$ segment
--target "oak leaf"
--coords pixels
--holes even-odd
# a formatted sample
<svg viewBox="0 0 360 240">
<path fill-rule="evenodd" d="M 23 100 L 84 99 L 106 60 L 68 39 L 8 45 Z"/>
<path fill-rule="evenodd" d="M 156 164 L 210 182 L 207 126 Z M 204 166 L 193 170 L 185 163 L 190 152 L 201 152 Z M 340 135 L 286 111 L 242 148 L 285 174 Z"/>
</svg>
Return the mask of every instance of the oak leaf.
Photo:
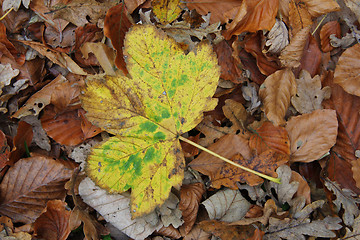
<svg viewBox="0 0 360 240">
<path fill-rule="evenodd" d="M 286 123 L 284 118 L 287 110 L 290 105 L 290 97 L 296 94 L 296 90 L 295 77 L 290 68 L 286 68 L 288 69 L 279 70 L 267 77 L 264 82 L 260 87 L 259 94 L 264 104 L 264 111 L 268 119 L 276 126 Z"/>
<path fill-rule="evenodd" d="M 360 44 L 357 44 L 352 47 L 347 49 L 340 57 L 335 70 L 334 77 L 334 83 L 338 84 L 347 92 L 354 95 L 360 96 L 360 79 L 358 78 L 360 65 L 358 60 L 360 56 Z"/>
<path fill-rule="evenodd" d="M 122 192 L 132 189 L 131 211 L 134 218 L 150 212 L 163 203 L 169 195 L 172 186 L 179 186 L 183 178 L 184 160 L 179 140 L 179 136 L 195 127 L 202 119 L 202 112 L 211 110 L 217 105 L 217 100 L 211 98 L 215 91 L 219 76 L 219 69 L 216 58 L 210 46 L 205 43 L 199 44 L 195 53 L 191 52 L 185 55 L 178 45 L 163 32 L 150 25 L 135 25 L 127 34 L 125 40 L 125 54 L 128 60 L 127 66 L 132 79 L 119 75 L 115 77 L 107 76 L 105 78 L 97 76 L 89 78 L 82 96 L 83 107 L 88 112 L 86 116 L 91 122 L 116 136 L 112 137 L 94 148 L 88 159 L 87 173 L 98 185 L 112 192 Z"/>
<path fill-rule="evenodd" d="M 287 122 L 286 129 L 289 135 L 291 152 L 290 159 L 291 162 L 311 162 L 320 158 L 329 151 L 336 141 L 338 124 L 335 111 L 325 109 L 323 110 L 316 110 L 309 114 L 304 114 L 299 116 L 293 117 Z"/>
</svg>

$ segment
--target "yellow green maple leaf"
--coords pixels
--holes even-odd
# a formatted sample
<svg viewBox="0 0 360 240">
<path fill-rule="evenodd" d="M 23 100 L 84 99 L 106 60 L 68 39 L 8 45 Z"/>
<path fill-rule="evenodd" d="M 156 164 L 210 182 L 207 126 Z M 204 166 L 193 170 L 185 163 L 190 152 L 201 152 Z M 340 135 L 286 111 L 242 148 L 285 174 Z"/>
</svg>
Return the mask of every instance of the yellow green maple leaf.
<svg viewBox="0 0 360 240">
<path fill-rule="evenodd" d="M 152 2 L 153 10 L 154 14 L 156 15 L 161 23 L 170 23 L 177 19 L 183 9 L 180 6 L 180 0 L 155 0 Z"/>
<path fill-rule="evenodd" d="M 157 206 L 162 204 L 168 197 L 172 187 L 181 185 L 185 166 L 184 159 L 179 140 L 180 135 L 194 128 L 202 119 L 204 111 L 213 110 L 218 101 L 212 98 L 218 83 L 220 72 L 216 56 L 208 43 L 200 43 L 195 51 L 185 54 L 173 39 L 169 38 L 164 32 L 151 25 L 136 25 L 126 35 L 124 53 L 131 78 L 120 75 L 99 77 L 95 76 L 88 78 L 81 98 L 83 107 L 87 112 L 87 118 L 93 123 L 115 136 L 93 148 L 87 160 L 87 174 L 101 187 L 106 189 L 110 192 L 124 192 L 131 188 L 131 211 L 134 218 L 150 212 Z"/>
</svg>

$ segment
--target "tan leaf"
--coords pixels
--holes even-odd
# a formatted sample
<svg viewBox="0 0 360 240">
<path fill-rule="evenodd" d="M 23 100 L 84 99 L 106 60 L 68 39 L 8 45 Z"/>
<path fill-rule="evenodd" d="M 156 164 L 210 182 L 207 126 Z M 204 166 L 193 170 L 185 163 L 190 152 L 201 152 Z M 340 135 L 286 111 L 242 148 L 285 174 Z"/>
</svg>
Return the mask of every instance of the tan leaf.
<svg viewBox="0 0 360 240">
<path fill-rule="evenodd" d="M 290 97 L 296 94 L 296 90 L 295 77 L 290 68 L 288 68 L 283 70 L 279 70 L 267 77 L 264 82 L 260 87 L 259 94 L 264 104 L 264 111 L 268 119 L 276 126 L 284 124 L 285 122 L 284 118 L 287 110 L 290 104 Z"/>
<path fill-rule="evenodd" d="M 184 238 L 184 240 L 209 240 L 211 236 L 211 234 L 206 232 L 199 227 L 199 225 L 196 225 Z"/>
<path fill-rule="evenodd" d="M 315 18 L 328 13 L 335 11 L 339 11 L 340 9 L 340 7 L 338 3 L 334 0 L 302 0 L 307 6 L 308 10 L 311 15 L 311 16 Z"/>
<path fill-rule="evenodd" d="M 232 226 L 226 223 L 217 221 L 215 220 L 209 220 L 207 221 L 203 221 L 199 223 L 200 228 L 207 232 L 208 232 L 220 238 L 221 239 L 229 239 L 233 240 L 238 239 L 249 239 L 253 234 L 256 228 L 255 227 L 251 225 L 247 226 Z"/>
<path fill-rule="evenodd" d="M 234 129 L 239 129 L 237 130 L 243 129 L 244 131 L 245 127 L 245 123 L 247 118 L 247 113 L 243 105 L 240 103 L 231 99 L 227 99 L 226 101 L 225 99 L 225 104 L 222 108 L 223 111 L 225 116 L 233 123 Z M 249 96 L 249 100 L 253 100 L 255 98 L 254 95 L 250 95 L 252 96 Z M 256 95 L 256 99 L 257 101 L 257 97 Z"/>
<path fill-rule="evenodd" d="M 264 122 L 260 128 L 254 130 L 254 134 L 252 134 L 249 140 L 249 145 L 251 149 L 256 149 L 258 155 L 265 151 L 269 149 L 273 149 L 277 152 L 282 153 L 286 155 L 290 155 L 290 143 L 287 132 L 284 127 L 275 126 L 270 122 Z"/>
<path fill-rule="evenodd" d="M 65 209 L 66 203 L 62 201 L 58 200 L 52 200 L 47 202 L 47 206 L 45 210 L 36 220 L 34 224 L 34 234 L 39 238 L 47 240 L 66 240 L 71 230 L 69 226 L 70 211 Z"/>
<path fill-rule="evenodd" d="M 360 81 L 359 77 L 360 71 L 359 72 L 360 66 L 359 60 L 360 56 L 360 44 L 357 44 L 352 47 L 345 50 L 345 52 L 341 55 L 336 67 L 334 75 L 334 82 L 340 85 L 347 92 L 354 95 L 360 96 Z"/>
<path fill-rule="evenodd" d="M 181 186 L 179 208 L 182 212 L 184 223 L 179 229 L 182 235 L 184 236 L 188 234 L 191 230 L 194 224 L 197 217 L 198 210 L 200 201 L 202 197 L 202 195 L 205 191 L 204 185 L 201 183 L 195 183 L 191 184 Z"/>
<path fill-rule="evenodd" d="M 238 190 L 224 189 L 226 190 L 221 190 L 200 204 L 205 206 L 206 209 L 211 220 L 220 220 L 226 222 L 230 222 L 237 221 L 243 218 L 249 209 L 251 205 L 241 194 Z"/>
<path fill-rule="evenodd" d="M 163 227 L 159 229 L 156 233 L 160 234 L 160 235 L 168 237 L 174 239 L 179 239 L 181 236 L 180 232 L 175 228 L 171 225 L 170 225 L 167 227 L 163 226 Z"/>
<path fill-rule="evenodd" d="M 360 5 L 358 1 L 356 0 L 344 0 L 345 3 L 348 8 L 352 10 L 352 11 L 356 16 L 359 22 L 360 22 Z"/>
<path fill-rule="evenodd" d="M 307 70 L 302 70 L 299 75 L 299 77 L 296 81 L 297 87 L 297 91 L 296 95 L 291 98 L 291 102 L 295 109 L 302 114 L 306 113 L 310 113 L 315 110 L 322 109 L 322 100 L 330 98 L 331 92 L 331 88 L 327 86 L 321 89 L 321 80 L 319 75 L 316 75 L 313 79 Z"/>
<path fill-rule="evenodd" d="M 137 7 L 138 7 L 146 1 L 147 0 L 124 0 L 125 4 L 131 14 Z"/>
<path fill-rule="evenodd" d="M 360 189 L 360 158 L 359 158 L 356 160 L 351 161 L 352 169 L 353 173 L 353 177 L 356 182 L 356 186 Z"/>
<path fill-rule="evenodd" d="M 289 135 L 291 152 L 290 159 L 291 162 L 311 162 L 320 158 L 329 151 L 336 141 L 338 124 L 335 111 L 326 109 L 322 110 L 316 110 L 309 114 L 304 114 L 299 116 L 293 117 L 287 122 L 286 129 Z"/>
<path fill-rule="evenodd" d="M 267 35 L 267 39 L 265 45 L 265 46 L 269 48 L 265 51 L 267 52 L 277 54 L 289 44 L 289 39 L 288 35 L 289 35 L 287 28 L 284 22 L 277 19 L 274 25 L 270 31 Z"/>
<path fill-rule="evenodd" d="M 298 0 L 291 0 L 289 6 L 289 23 L 291 27 L 291 39 L 300 31 L 303 29 L 312 25 L 312 21 L 311 16 L 306 5 L 300 1 Z"/>
<path fill-rule="evenodd" d="M 299 183 L 297 191 L 294 196 L 294 198 L 299 197 L 297 196 L 301 197 L 301 196 L 305 198 L 306 202 L 306 204 L 310 204 L 311 202 L 311 197 L 310 193 L 311 191 L 310 187 L 304 177 L 298 173 L 294 171 L 292 171 L 290 182 L 297 182 Z"/>
<path fill-rule="evenodd" d="M 309 26 L 302 29 L 291 39 L 290 44 L 285 47 L 281 52 L 279 58 L 281 62 L 284 67 L 296 67 L 300 66 L 300 60 L 303 54 L 303 50 L 305 46 L 308 36 L 310 30 L 310 26 Z"/>
<path fill-rule="evenodd" d="M 0 64 L 0 95 L 1 95 L 3 91 L 2 90 L 3 87 L 10 85 L 12 79 L 18 75 L 19 74 L 19 70 L 17 69 L 12 69 L 11 65 L 9 64 L 5 64 L 7 65 Z"/>
<path fill-rule="evenodd" d="M 232 35 L 238 35 L 244 32 L 255 32 L 259 30 L 268 30 L 270 31 L 275 23 L 275 18 L 277 14 L 278 10 L 279 0 L 244 0 L 241 6 L 241 10 L 242 14 L 238 14 L 229 25 L 227 29 L 224 34 L 225 39 L 230 39 Z"/>
<path fill-rule="evenodd" d="M 341 38 L 341 32 L 340 25 L 338 21 L 330 21 L 323 25 L 320 32 L 321 48 L 321 50 L 324 52 L 328 52 L 334 49 L 334 48 L 330 43 L 330 35 L 335 34 L 335 35 L 337 38 Z"/>
<path fill-rule="evenodd" d="M 68 169 L 60 162 L 48 157 L 37 156 L 19 160 L 13 167 L 11 167 L 5 176 L 0 186 L 1 193 L 0 204 L 0 213 L 11 217 L 14 222 L 32 223 L 42 212 L 49 200 L 56 199 L 64 199 L 66 192 L 64 186 L 65 182 L 72 176 L 72 170 Z"/>
</svg>

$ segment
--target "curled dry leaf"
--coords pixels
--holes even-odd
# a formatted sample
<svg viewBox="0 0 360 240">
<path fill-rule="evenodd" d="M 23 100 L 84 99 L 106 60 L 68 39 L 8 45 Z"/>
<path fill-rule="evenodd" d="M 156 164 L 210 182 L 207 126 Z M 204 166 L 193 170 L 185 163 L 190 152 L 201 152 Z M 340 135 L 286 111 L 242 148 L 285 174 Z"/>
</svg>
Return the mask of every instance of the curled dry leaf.
<svg viewBox="0 0 360 240">
<path fill-rule="evenodd" d="M 224 34 L 225 39 L 230 39 L 234 35 L 238 35 L 244 32 L 256 32 L 259 30 L 271 30 L 275 22 L 275 18 L 277 14 L 278 10 L 279 2 L 278 0 L 244 0 L 242 2 L 240 15 L 239 13 L 228 26 L 228 27 Z"/>
<path fill-rule="evenodd" d="M 134 219 L 131 218 L 130 207 L 130 197 L 118 194 L 108 194 L 105 190 L 101 189 L 95 185 L 96 184 L 89 179 L 91 178 L 86 178 L 79 184 L 79 192 L 81 196 L 85 203 L 89 205 L 99 212 L 104 218 L 118 229 L 134 239 L 144 239 L 156 230 L 160 229 L 162 226 L 157 219 L 154 224 L 147 222 L 147 219 L 152 218 L 158 219 L 154 212 L 149 215 L 153 216 L 142 217 Z"/>
<path fill-rule="evenodd" d="M 247 101 L 244 106 L 248 106 L 247 107 L 246 111 L 252 114 L 258 109 L 261 104 L 261 102 L 259 99 L 257 92 L 257 85 L 253 82 L 249 83 L 248 81 L 248 84 L 241 87 L 243 98 Z M 236 114 L 232 114 L 235 116 L 240 116 L 245 119 L 240 120 L 242 124 L 241 126 L 244 130 L 245 129 L 244 124 L 247 118 L 247 113 L 242 113 L 241 111 L 244 107 L 239 103 L 236 104 L 242 106 L 236 111 L 240 113 Z M 230 100 L 226 100 L 225 102 L 229 101 Z M 227 115 L 225 114 L 225 110 L 224 113 L 226 117 Z"/>
<path fill-rule="evenodd" d="M 72 170 L 68 169 L 60 162 L 48 157 L 38 156 L 19 160 L 6 174 L 0 186 L 1 193 L 0 202 L 0 213 L 11 217 L 14 222 L 32 223 L 42 212 L 46 205 L 47 201 L 54 199 L 64 199 L 66 192 L 64 186 L 66 182 L 72 175 Z"/>
<path fill-rule="evenodd" d="M 334 0 L 302 0 L 303 3 L 305 3 L 311 16 L 315 18 L 328 13 L 335 11 L 339 11 L 340 9 L 340 7 L 338 3 Z"/>
<path fill-rule="evenodd" d="M 326 109 L 322 110 L 316 110 L 309 114 L 305 114 L 295 117 L 293 117 L 287 122 L 286 129 L 289 135 L 291 152 L 290 159 L 291 162 L 311 162 L 320 158 L 329 151 L 336 141 L 338 124 L 335 111 Z"/>
<path fill-rule="evenodd" d="M 334 48 L 330 43 L 330 35 L 335 34 L 335 35 L 337 38 L 341 38 L 341 32 L 340 25 L 338 21 L 330 21 L 323 25 L 320 31 L 321 50 L 324 52 L 328 52 L 334 49 Z"/>
<path fill-rule="evenodd" d="M 296 90 L 295 77 L 290 68 L 286 68 L 288 69 L 279 70 L 267 77 L 264 82 L 260 87 L 259 94 L 264 104 L 264 111 L 268 119 L 276 126 L 284 124 L 285 122 L 284 118 L 287 110 L 290 104 L 290 97 L 296 94 Z"/>
<path fill-rule="evenodd" d="M 249 145 L 251 149 L 255 149 L 258 155 L 269 149 L 273 149 L 277 152 L 287 155 L 291 154 L 290 153 L 290 143 L 286 129 L 283 127 L 278 126 L 274 126 L 271 122 L 265 122 L 257 129 L 255 129 L 249 140 Z"/>
<path fill-rule="evenodd" d="M 238 190 L 224 189 L 226 190 L 221 190 L 206 200 L 201 203 L 206 209 L 211 220 L 218 220 L 226 222 L 232 222 L 237 221 L 243 218 L 249 209 L 251 205 L 241 194 Z"/>
<path fill-rule="evenodd" d="M 191 230 L 194 224 L 197 217 L 198 210 L 200 201 L 202 197 L 202 195 L 205 191 L 204 185 L 201 183 L 195 183 L 191 184 L 181 186 L 180 197 L 180 201 L 179 208 L 182 212 L 184 223 L 180 228 L 180 231 L 183 236 L 187 235 Z"/>
<path fill-rule="evenodd" d="M 52 200 L 47 202 L 47 206 L 45 210 L 36 220 L 34 224 L 34 234 L 39 238 L 47 240 L 66 240 L 71 230 L 69 226 L 70 211 L 65 209 L 66 203 L 62 201 L 58 200 Z"/>
<path fill-rule="evenodd" d="M 359 77 L 360 71 L 360 64 L 358 60 L 360 57 L 360 44 L 357 44 L 352 47 L 345 50 L 345 52 L 341 55 L 335 70 L 334 77 L 334 82 L 340 85 L 347 92 L 354 95 L 360 96 L 360 81 Z"/>
<path fill-rule="evenodd" d="M 300 66 L 300 60 L 303 54 L 303 50 L 304 48 L 309 35 L 308 35 L 310 30 L 310 26 L 307 26 L 299 31 L 291 40 L 289 45 L 288 45 L 282 50 L 280 55 L 279 58 L 281 62 L 284 67 L 296 67 Z"/>
<path fill-rule="evenodd" d="M 315 110 L 322 109 L 322 100 L 330 98 L 331 93 L 331 89 L 328 85 L 321 90 L 321 80 L 319 75 L 316 75 L 313 79 L 307 70 L 301 70 L 299 77 L 296 81 L 297 87 L 297 91 L 296 95 L 291 98 L 291 102 L 295 109 L 302 114 L 306 113 L 310 113 Z"/>
<path fill-rule="evenodd" d="M 289 34 L 286 26 L 284 22 L 277 19 L 274 25 L 270 31 L 266 36 L 266 40 L 265 45 L 267 48 L 266 52 L 272 53 L 275 54 L 280 53 L 282 49 L 283 49 L 289 44 L 289 40 L 288 36 Z"/>
</svg>

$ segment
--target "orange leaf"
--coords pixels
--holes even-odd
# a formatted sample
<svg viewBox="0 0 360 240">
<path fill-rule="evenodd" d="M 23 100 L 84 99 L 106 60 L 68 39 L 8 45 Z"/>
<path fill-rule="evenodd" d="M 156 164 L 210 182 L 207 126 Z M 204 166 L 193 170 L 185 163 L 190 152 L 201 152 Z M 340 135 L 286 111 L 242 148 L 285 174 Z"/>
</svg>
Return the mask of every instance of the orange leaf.
<svg viewBox="0 0 360 240">
<path fill-rule="evenodd" d="M 360 73 L 360 64 L 359 60 L 360 56 L 360 44 L 357 44 L 352 47 L 345 50 L 345 52 L 341 55 L 336 67 L 334 75 L 334 82 L 340 85 L 347 92 L 354 95 L 360 96 L 360 81 L 359 77 Z"/>
<path fill-rule="evenodd" d="M 1 193 L 0 200 L 0 213 L 11 217 L 14 222 L 32 223 L 42 212 L 49 200 L 56 199 L 64 199 L 66 192 L 64 185 L 71 176 L 72 174 L 72 170 L 67 168 L 61 163 L 49 157 L 37 156 L 19 160 L 6 174 L 0 186 Z"/>
<path fill-rule="evenodd" d="M 321 50 L 324 52 L 329 52 L 335 48 L 330 44 L 330 35 L 335 34 L 335 35 L 337 38 L 341 38 L 341 33 L 340 24 L 336 21 L 330 21 L 323 25 L 320 32 L 321 48 Z"/>
<path fill-rule="evenodd" d="M 291 28 L 291 36 L 295 36 L 299 31 L 311 25 L 312 25 L 311 15 L 310 14 L 306 5 L 302 2 L 298 0 L 294 0 L 296 1 L 290 1 L 289 6 L 289 20 Z"/>
<path fill-rule="evenodd" d="M 254 134 L 252 134 L 249 140 L 249 145 L 251 149 L 256 149 L 258 155 L 265 151 L 269 149 L 273 149 L 274 151 L 288 155 L 290 154 L 290 143 L 286 129 L 283 127 L 275 126 L 270 122 L 264 122 L 260 128 L 256 129 Z"/>
<path fill-rule="evenodd" d="M 311 35 L 310 35 L 307 42 L 306 43 L 304 48 L 302 57 L 300 62 L 301 64 L 301 69 L 306 70 L 310 73 L 313 78 L 316 74 L 319 74 L 320 66 L 320 65 L 322 61 L 322 53 L 319 48 L 318 43 L 315 38 Z"/>
<path fill-rule="evenodd" d="M 230 39 L 232 35 L 238 35 L 244 32 L 255 32 L 259 30 L 271 30 L 271 29 L 275 23 L 275 18 L 277 14 L 278 10 L 279 0 L 244 0 L 242 3 L 240 13 L 233 20 L 229 25 L 228 29 L 224 33 L 225 39 Z"/>
<path fill-rule="evenodd" d="M 123 50 L 125 35 L 128 31 L 131 26 L 132 26 L 132 22 L 128 19 L 132 18 L 130 17 L 126 7 L 123 3 L 121 3 L 109 9 L 106 15 L 104 22 L 104 35 L 110 39 L 113 46 L 116 49 L 117 53 L 115 61 L 116 66 L 123 71 L 124 74 L 127 75 L 128 71 L 126 67 L 126 64 L 124 59 Z"/>
<path fill-rule="evenodd" d="M 206 232 L 199 227 L 199 225 L 196 225 L 185 237 L 184 235 L 184 240 L 210 240 L 211 234 Z"/>
<path fill-rule="evenodd" d="M 101 33 L 101 29 L 99 28 L 94 24 L 85 24 L 87 25 L 77 27 L 75 31 L 76 41 L 75 40 L 74 52 L 75 50 L 74 56 L 77 61 L 80 64 L 87 66 L 98 66 L 99 64 L 98 60 L 97 59 L 94 55 L 90 55 L 86 60 L 80 50 L 81 47 L 87 42 L 98 42 L 102 40 L 103 34 Z"/>
<path fill-rule="evenodd" d="M 311 15 L 311 16 L 315 18 L 328 13 L 335 11 L 339 11 L 340 9 L 340 7 L 338 3 L 334 0 L 300 0 L 303 2 L 307 5 L 308 10 Z"/>
<path fill-rule="evenodd" d="M 316 110 L 311 113 L 293 117 L 287 122 L 286 129 L 289 135 L 291 153 L 290 158 L 291 162 L 309 162 L 314 161 L 320 158 L 329 151 L 331 147 L 335 144 L 336 140 L 338 124 L 336 117 L 336 112 L 332 110 Z"/>
<path fill-rule="evenodd" d="M 7 164 L 9 160 L 10 151 L 10 147 L 7 142 L 6 135 L 0 130 L 0 165 L 0 170 L 2 170 Z"/>
<path fill-rule="evenodd" d="M 25 144 L 29 147 L 32 141 L 33 137 L 33 130 L 31 125 L 23 121 L 20 121 L 17 130 L 17 134 L 14 138 L 13 143 L 15 148 L 10 154 L 10 159 L 12 164 L 13 164 L 21 158 L 22 158 L 24 153 L 26 152 L 25 145 Z"/>
<path fill-rule="evenodd" d="M 284 118 L 287 110 L 290 105 L 290 97 L 296 94 L 296 88 L 295 77 L 291 70 L 288 67 L 287 69 L 279 70 L 267 77 L 264 82 L 261 86 L 259 91 L 259 95 L 263 101 L 264 105 L 264 111 L 268 119 L 273 122 L 274 125 L 277 126 L 285 123 Z"/>
<path fill-rule="evenodd" d="M 34 234 L 39 238 L 47 240 L 66 240 L 70 232 L 69 221 L 70 215 L 70 211 L 65 209 L 66 203 L 62 201 L 58 200 L 52 200 L 47 202 L 47 206 L 45 210 L 36 220 L 34 224 Z"/>
<path fill-rule="evenodd" d="M 182 235 L 184 236 L 188 234 L 191 230 L 196 220 L 199 207 L 199 204 L 202 197 L 202 195 L 205 191 L 204 185 L 201 183 L 194 183 L 192 184 L 184 185 L 181 187 L 179 208 L 182 212 L 184 223 L 179 229 Z"/>
</svg>

